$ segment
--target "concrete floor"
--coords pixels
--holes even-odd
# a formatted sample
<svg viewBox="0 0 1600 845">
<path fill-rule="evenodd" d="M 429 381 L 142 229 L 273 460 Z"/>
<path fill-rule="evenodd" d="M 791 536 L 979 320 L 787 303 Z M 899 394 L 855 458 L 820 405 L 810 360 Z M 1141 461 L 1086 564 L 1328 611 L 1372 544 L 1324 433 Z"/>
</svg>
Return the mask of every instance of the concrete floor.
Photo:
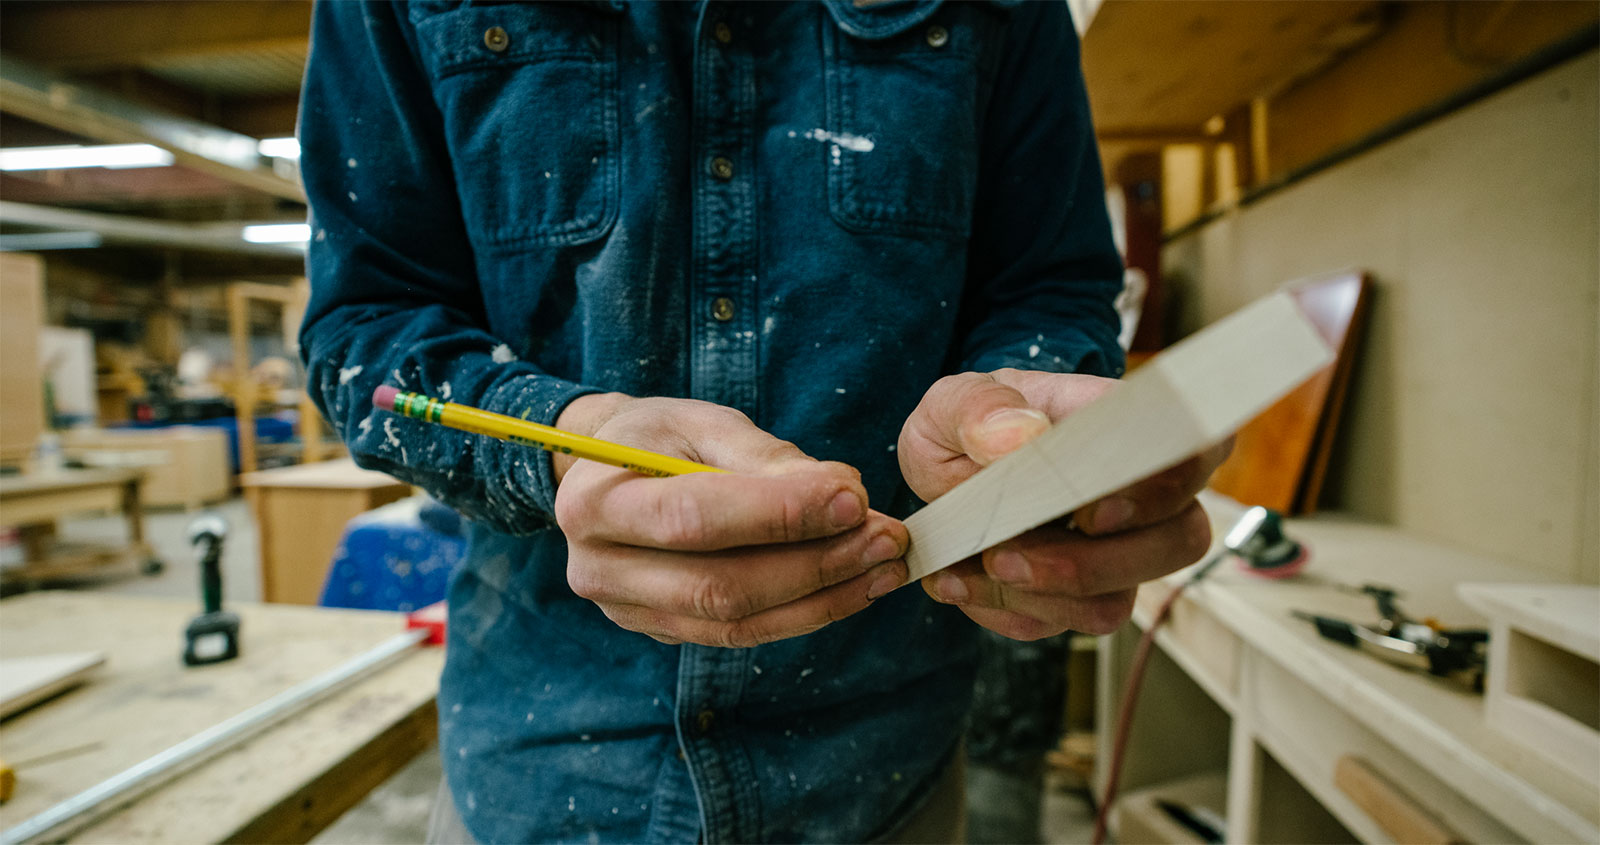
<svg viewBox="0 0 1600 845">
<path fill-rule="evenodd" d="M 442 772 L 437 750 L 429 750 L 396 774 L 312 841 L 324 845 L 388 845 L 423 842 Z M 164 571 L 152 576 L 130 574 L 72 582 L 72 588 L 129 594 L 192 598 L 199 609 L 199 560 L 186 538 L 188 525 L 200 512 L 152 511 L 146 515 L 146 536 L 165 565 Z M 1056 787 L 1048 777 L 1038 800 L 1026 794 L 1031 788 L 1025 781 L 996 777 L 974 778 L 969 787 L 972 799 L 987 808 L 1016 807 L 1018 813 L 1036 805 L 1040 820 L 1039 836 L 1031 841 L 1052 844 L 1088 842 L 1094 820 L 1082 796 Z M 244 500 L 234 499 L 211 508 L 231 525 L 222 556 L 225 601 L 258 601 L 261 593 L 257 531 Z M 120 542 L 126 538 L 126 524 L 117 516 L 63 520 L 59 536 L 73 541 Z"/>
</svg>

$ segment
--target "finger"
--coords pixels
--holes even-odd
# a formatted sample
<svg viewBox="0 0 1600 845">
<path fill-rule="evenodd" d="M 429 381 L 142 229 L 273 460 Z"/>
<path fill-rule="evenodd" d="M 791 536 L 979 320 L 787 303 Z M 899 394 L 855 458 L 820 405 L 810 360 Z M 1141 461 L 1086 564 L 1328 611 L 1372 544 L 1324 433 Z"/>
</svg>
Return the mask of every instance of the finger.
<svg viewBox="0 0 1600 845">
<path fill-rule="evenodd" d="M 866 573 L 785 604 L 734 620 L 721 621 L 675 614 L 659 608 L 628 604 L 601 605 L 602 611 L 621 627 L 646 633 L 663 642 L 685 642 L 724 647 L 743 648 L 811 633 L 833 622 L 847 617 L 867 607 L 873 599 L 868 597 L 884 583 L 904 583 L 907 573 L 904 561 L 894 560 Z"/>
<path fill-rule="evenodd" d="M 1110 633 L 1131 615 L 1135 590 L 1126 590 L 1097 596 L 1073 597 L 1029 594 L 990 579 L 983 572 L 977 559 L 973 558 L 922 579 L 924 591 L 937 602 L 956 605 L 974 621 L 1003 635 L 1016 639 L 1030 640 L 1070 630 L 1093 634 Z"/>
<path fill-rule="evenodd" d="M 1041 410 L 1053 421 L 1060 421 L 1085 406 L 1099 399 L 1117 386 L 1118 382 L 1113 379 L 1083 374 L 1065 374 L 1004 368 L 990 374 L 998 382 L 1017 390 L 1032 406 Z"/>
<path fill-rule="evenodd" d="M 1059 522 L 1037 528 L 982 553 L 982 572 L 993 581 L 1019 590 L 1075 596 L 1091 596 L 1127 589 L 1162 576 L 1198 560 L 1211 545 L 1210 523 L 1203 508 L 1193 498 L 1181 513 L 1155 525 L 1103 537 L 1089 537 L 1068 529 Z"/>
<path fill-rule="evenodd" d="M 790 602 L 849 579 L 889 561 L 901 558 L 908 542 L 904 524 L 875 512 L 865 525 L 837 537 L 806 542 L 693 554 L 602 544 L 584 546 L 584 554 L 568 563 L 568 582 L 576 594 L 600 604 L 627 604 L 652 607 L 667 614 L 725 622 L 740 619 Z"/>
<path fill-rule="evenodd" d="M 1157 523 L 1170 518 L 1188 508 L 1197 493 L 1205 487 L 1217 467 L 1226 459 L 1232 448 L 1233 440 L 1229 438 L 1182 462 L 1079 509 L 1072 515 L 1078 527 L 1089 535 L 1101 535 Z"/>
<path fill-rule="evenodd" d="M 1047 621 L 1014 611 L 964 606 L 960 608 L 967 616 L 980 625 L 1002 635 L 1016 640 L 1031 641 L 1058 634 L 1068 630 L 1093 635 L 1105 635 L 1115 631 L 1131 617 L 1135 594 L 1132 590 L 1117 594 L 1077 600 L 1059 616 Z"/>
<path fill-rule="evenodd" d="M 570 472 L 562 485 L 572 485 L 557 498 L 556 520 L 569 539 L 683 551 L 710 551 L 746 546 L 798 542 L 837 534 L 861 524 L 867 513 L 867 493 L 856 476 L 831 469 L 828 465 L 812 464 L 806 471 L 771 477 L 718 473 L 696 473 L 663 479 L 648 478 L 609 468 Z"/>
<path fill-rule="evenodd" d="M 941 379 L 927 392 L 904 426 L 897 446 L 902 472 L 911 488 L 926 501 L 936 498 L 981 468 L 1048 429 L 1051 421 L 1043 412 L 1030 406 L 1021 393 L 986 374 L 965 373 Z"/>
</svg>

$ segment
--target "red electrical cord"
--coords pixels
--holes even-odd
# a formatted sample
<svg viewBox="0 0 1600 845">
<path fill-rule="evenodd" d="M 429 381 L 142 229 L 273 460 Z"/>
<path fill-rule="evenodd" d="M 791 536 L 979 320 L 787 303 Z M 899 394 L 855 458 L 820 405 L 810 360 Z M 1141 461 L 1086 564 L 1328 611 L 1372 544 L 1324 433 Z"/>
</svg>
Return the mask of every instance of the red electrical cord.
<svg viewBox="0 0 1600 845">
<path fill-rule="evenodd" d="M 1155 634 L 1169 616 L 1172 608 L 1185 589 L 1203 579 L 1226 555 L 1218 554 L 1198 568 L 1192 576 L 1177 585 L 1162 603 L 1141 638 L 1130 665 L 1130 671 L 1120 703 L 1105 793 L 1098 807 L 1091 842 L 1095 845 L 1104 844 L 1110 810 L 1117 796 L 1118 784 L 1132 720 L 1145 669 L 1154 644 Z"/>
</svg>

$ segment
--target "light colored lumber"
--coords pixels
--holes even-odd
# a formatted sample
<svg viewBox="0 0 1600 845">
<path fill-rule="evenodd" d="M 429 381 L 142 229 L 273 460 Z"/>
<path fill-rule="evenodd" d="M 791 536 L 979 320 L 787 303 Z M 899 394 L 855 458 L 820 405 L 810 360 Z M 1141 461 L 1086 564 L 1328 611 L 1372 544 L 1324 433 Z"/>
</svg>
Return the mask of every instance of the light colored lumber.
<svg viewBox="0 0 1600 845">
<path fill-rule="evenodd" d="M 906 560 L 915 580 L 1072 511 L 1175 464 L 1232 434 L 1240 425 L 1332 361 L 1331 352 L 1289 296 L 1279 293 L 1254 303 L 1180 343 L 1139 369 L 1108 395 L 1057 423 L 1052 429 L 968 479 L 905 521 L 912 539 Z"/>
<path fill-rule="evenodd" d="M 0 719 L 83 682 L 98 667 L 105 663 L 105 654 L 99 651 L 87 651 L 0 658 Z"/>
<path fill-rule="evenodd" d="M 0 809 L 2 830 L 288 688 L 364 652 L 404 630 L 403 614 L 229 602 L 242 619 L 240 658 L 211 666 L 185 669 L 180 659 L 183 626 L 200 610 L 197 601 L 86 593 L 38 592 L 0 601 L 0 655 L 39 653 L 54 648 L 97 648 L 108 654 L 108 666 L 92 685 L 0 723 L 0 744 L 9 760 L 26 760 L 87 746 L 87 750 L 23 769 L 15 798 Z M 443 651 L 423 647 L 223 753 L 72 837 L 69 841 L 134 843 L 139 842 L 304 841 L 432 742 L 435 698 Z"/>
<path fill-rule="evenodd" d="M 1490 727 L 1585 781 L 1591 790 L 1600 789 L 1600 660 L 1600 587 L 1567 584 L 1458 584 L 1457 591 L 1461 599 L 1490 618 L 1488 668 L 1485 684 L 1486 719 Z"/>
<path fill-rule="evenodd" d="M 1401 788 L 1373 768 L 1368 762 L 1357 756 L 1346 755 L 1340 757 L 1335 764 L 1334 779 L 1336 786 L 1373 819 L 1384 832 L 1400 843 L 1420 843 L 1424 845 L 1448 845 L 1462 840 L 1427 809 L 1421 806 Z"/>
</svg>

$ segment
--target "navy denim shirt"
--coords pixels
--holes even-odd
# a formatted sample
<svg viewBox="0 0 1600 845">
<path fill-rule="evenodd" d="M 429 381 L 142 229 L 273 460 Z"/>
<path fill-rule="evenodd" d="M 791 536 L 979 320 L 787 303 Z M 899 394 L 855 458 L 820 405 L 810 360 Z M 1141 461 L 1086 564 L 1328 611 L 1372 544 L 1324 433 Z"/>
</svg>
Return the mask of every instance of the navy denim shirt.
<svg viewBox="0 0 1600 845">
<path fill-rule="evenodd" d="M 455 801 L 469 830 L 483 841 L 853 841 L 885 835 L 917 804 L 958 743 L 970 698 L 974 653 L 972 623 L 910 586 L 812 635 L 743 650 L 668 645 L 617 627 L 566 586 L 564 538 L 552 523 L 554 486 L 546 453 L 375 412 L 368 397 L 380 382 L 550 424 L 572 398 L 593 391 L 692 397 L 732 406 L 817 458 L 844 461 L 862 470 L 873 507 L 903 517 L 915 508 L 893 453 L 900 427 L 927 388 L 944 373 L 1007 367 L 1120 374 L 1113 301 L 1122 273 L 1110 236 L 1074 33 L 1065 4 L 878 3 L 505 4 L 326 2 L 317 6 L 300 126 L 303 174 L 312 209 L 311 292 L 302 345 L 314 397 L 360 462 L 421 486 L 471 519 L 469 558 L 452 583 L 449 652 L 440 695 L 441 748 Z"/>
</svg>

